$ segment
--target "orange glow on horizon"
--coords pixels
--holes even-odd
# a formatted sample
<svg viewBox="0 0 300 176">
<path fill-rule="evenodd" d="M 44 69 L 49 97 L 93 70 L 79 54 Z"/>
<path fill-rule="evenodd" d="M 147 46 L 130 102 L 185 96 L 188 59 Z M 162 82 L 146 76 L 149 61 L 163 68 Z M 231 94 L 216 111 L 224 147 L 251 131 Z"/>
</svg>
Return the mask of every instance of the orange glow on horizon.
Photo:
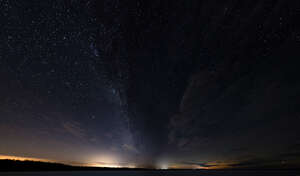
<svg viewBox="0 0 300 176">
<path fill-rule="evenodd" d="M 115 168 L 136 168 L 136 166 L 132 164 L 124 164 L 108 163 L 87 163 L 89 164 L 84 164 L 84 166 L 93 167 L 100 167 Z"/>
<path fill-rule="evenodd" d="M 0 155 L 0 159 L 5 160 L 3 159 L 11 160 L 26 161 L 33 161 L 48 162 L 55 162 L 55 161 L 47 159 L 38 158 L 32 157 L 26 157 L 18 156 L 4 155 Z"/>
<path fill-rule="evenodd" d="M 134 164 L 130 163 L 118 163 L 116 159 L 117 158 L 105 156 L 107 157 L 101 157 L 101 160 L 89 162 L 88 163 L 84 163 L 64 162 L 47 159 L 31 157 L 14 156 L 8 155 L 0 155 L 0 159 L 16 160 L 21 161 L 31 161 L 44 162 L 57 163 L 61 163 L 75 166 L 96 167 L 117 168 L 136 168 L 138 167 Z M 157 169 L 205 169 L 209 170 L 214 169 L 223 169 L 232 168 L 229 166 L 236 162 L 228 162 L 230 163 L 222 162 L 213 162 L 211 163 L 207 163 L 207 165 L 212 165 L 208 167 L 201 166 L 196 164 L 188 164 L 172 163 L 168 164 L 166 163 L 162 164 L 159 168 L 158 166 Z"/>
<path fill-rule="evenodd" d="M 100 154 L 89 157 L 89 159 L 85 165 L 84 163 L 84 166 L 95 167 L 101 167 L 118 168 L 136 168 L 136 165 L 131 163 L 123 162 L 122 163 L 122 159 L 117 155 L 112 153 L 104 153 L 106 154 L 101 153 Z"/>
<path fill-rule="evenodd" d="M 74 166 L 78 166 L 95 167 L 99 167 L 116 168 L 135 168 L 137 167 L 133 164 L 119 164 L 111 162 L 103 162 L 85 163 L 79 163 L 69 162 L 55 161 L 53 160 L 40 158 L 30 157 L 15 156 L 9 155 L 0 155 L 0 160 L 5 160 L 5 159 L 9 160 L 26 161 L 46 162 L 55 163 L 61 163 L 70 165 Z"/>
<path fill-rule="evenodd" d="M 168 169 L 203 169 L 207 170 L 220 169 L 224 169 L 231 168 L 229 163 L 221 162 L 223 163 L 219 163 L 213 162 L 215 163 L 211 162 L 213 163 L 208 163 L 206 164 L 211 166 L 204 167 L 206 166 L 202 166 L 195 164 L 180 164 L 176 163 L 172 164 L 169 166 L 168 165 Z"/>
</svg>

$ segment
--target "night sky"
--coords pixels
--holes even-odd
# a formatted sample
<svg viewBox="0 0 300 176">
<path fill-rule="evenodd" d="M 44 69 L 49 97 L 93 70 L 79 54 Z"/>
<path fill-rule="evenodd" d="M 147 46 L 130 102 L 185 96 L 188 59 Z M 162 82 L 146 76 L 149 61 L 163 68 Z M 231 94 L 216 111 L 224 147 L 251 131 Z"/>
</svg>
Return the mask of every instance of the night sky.
<svg viewBox="0 0 300 176">
<path fill-rule="evenodd" d="M 37 158 L 66 163 L 82 165 L 162 168 L 216 168 L 263 167 L 267 166 L 282 167 L 300 166 L 300 6 L 299 0 L 176 0 L 138 0 L 0 0 L 0 155 Z"/>
</svg>

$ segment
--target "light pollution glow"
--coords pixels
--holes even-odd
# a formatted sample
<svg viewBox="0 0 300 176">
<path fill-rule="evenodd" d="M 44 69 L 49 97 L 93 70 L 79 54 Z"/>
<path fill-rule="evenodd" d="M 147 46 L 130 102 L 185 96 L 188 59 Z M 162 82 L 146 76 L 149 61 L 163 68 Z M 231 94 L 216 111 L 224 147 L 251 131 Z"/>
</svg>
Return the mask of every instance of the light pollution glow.
<svg viewBox="0 0 300 176">
<path fill-rule="evenodd" d="M 10 160 L 29 161 L 48 162 L 55 163 L 55 162 L 76 166 L 99 167 L 118 168 L 136 168 L 138 167 L 134 164 L 130 163 L 119 163 L 117 162 L 115 157 L 109 156 L 104 156 L 91 160 L 94 162 L 84 163 L 64 162 L 60 161 L 56 161 L 48 159 L 39 158 L 31 157 L 14 156 L 8 155 L 0 155 L 0 160 L 6 159 Z M 226 163 L 210 163 L 207 165 L 212 165 L 208 167 L 201 166 L 196 164 L 185 164 L 171 163 L 163 162 L 165 163 L 161 163 L 155 168 L 158 169 L 221 169 L 230 168 L 230 164 Z"/>
<path fill-rule="evenodd" d="M 207 165 L 212 165 L 210 166 L 206 166 L 208 167 L 198 165 L 196 164 L 182 164 L 174 163 L 172 164 L 166 164 L 160 165 L 162 166 L 157 169 L 208 169 L 206 170 L 213 169 L 223 169 L 230 168 L 229 164 L 223 163 L 217 163 L 219 164 L 214 163 L 210 163 Z"/>
<path fill-rule="evenodd" d="M 136 165 L 132 164 L 133 163 L 121 162 L 121 161 L 120 157 L 110 153 L 111 154 L 101 154 L 90 156 L 89 160 L 85 163 L 87 164 L 82 164 L 82 166 L 98 167 L 102 167 L 119 168 L 136 168 Z"/>
<path fill-rule="evenodd" d="M 5 155 L 0 155 L 0 159 L 4 160 L 5 159 L 12 160 L 27 161 L 32 161 L 47 162 L 55 162 L 55 161 L 47 159 L 38 158 L 30 157 L 15 156 Z"/>
<path fill-rule="evenodd" d="M 30 161 L 45 162 L 56 163 L 54 162 L 61 163 L 76 166 L 83 166 L 96 167 L 100 167 L 119 168 L 133 168 L 137 167 L 133 164 L 119 163 L 117 163 L 114 157 L 110 157 L 108 156 L 102 157 L 97 160 L 94 160 L 94 162 L 86 163 L 76 163 L 72 162 L 58 161 L 47 159 L 31 157 L 14 156 L 8 155 L 0 155 L 0 159 L 16 160 L 23 161 Z"/>
</svg>

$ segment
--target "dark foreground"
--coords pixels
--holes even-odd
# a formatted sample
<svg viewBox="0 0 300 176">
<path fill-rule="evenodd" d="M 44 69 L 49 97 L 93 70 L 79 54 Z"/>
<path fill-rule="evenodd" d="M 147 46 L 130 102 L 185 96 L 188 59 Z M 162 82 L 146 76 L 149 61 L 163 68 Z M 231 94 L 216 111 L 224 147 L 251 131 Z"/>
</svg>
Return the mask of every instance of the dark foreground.
<svg viewBox="0 0 300 176">
<path fill-rule="evenodd" d="M 139 169 L 120 168 L 118 169 L 110 168 L 88 167 L 79 167 L 56 163 L 39 162 L 29 161 L 2 160 L 0 161 L 0 176 L 300 176 L 300 170 L 293 170 L 289 169 L 281 170 L 273 170 L 269 168 L 268 170 L 259 170 L 255 169 L 249 170 L 161 170 Z"/>
<path fill-rule="evenodd" d="M 300 176 L 300 172 L 298 171 L 177 171 L 171 170 L 173 171 L 76 171 L 46 172 L 0 172 L 0 176 Z"/>
</svg>

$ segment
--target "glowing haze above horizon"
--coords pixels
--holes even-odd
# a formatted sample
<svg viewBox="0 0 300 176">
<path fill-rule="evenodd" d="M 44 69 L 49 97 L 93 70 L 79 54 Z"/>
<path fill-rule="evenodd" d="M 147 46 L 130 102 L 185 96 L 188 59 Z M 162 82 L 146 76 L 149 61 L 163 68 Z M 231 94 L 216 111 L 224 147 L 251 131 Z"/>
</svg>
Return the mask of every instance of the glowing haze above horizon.
<svg viewBox="0 0 300 176">
<path fill-rule="evenodd" d="M 141 167 L 166 169 L 171 168 L 197 168 L 210 169 L 232 167 L 263 167 L 267 166 L 286 167 L 299 166 L 300 151 L 299 110 L 300 89 L 299 72 L 299 30 L 296 25 L 297 2 L 280 0 L 272 1 L 221 1 L 214 0 L 192 1 L 168 1 L 78 0 L 50 0 L 36 1 L 2 0 L 0 4 L 0 39 L 0 159 L 12 159 L 59 162 L 75 165 L 111 167 Z"/>
</svg>

